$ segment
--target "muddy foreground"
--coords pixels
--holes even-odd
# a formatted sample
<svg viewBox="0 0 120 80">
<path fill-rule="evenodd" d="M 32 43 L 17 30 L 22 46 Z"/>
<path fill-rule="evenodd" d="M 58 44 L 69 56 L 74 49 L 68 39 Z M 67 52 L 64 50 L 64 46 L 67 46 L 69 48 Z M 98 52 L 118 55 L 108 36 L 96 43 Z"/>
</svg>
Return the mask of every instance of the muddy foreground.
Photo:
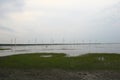
<svg viewBox="0 0 120 80">
<path fill-rule="evenodd" d="M 25 70 L 27 69 L 21 69 L 23 70 L 19 69 L 0 69 L 0 80 L 120 80 L 120 71 L 73 71 L 59 70 L 57 69 L 49 70 L 29 69 Z"/>
</svg>

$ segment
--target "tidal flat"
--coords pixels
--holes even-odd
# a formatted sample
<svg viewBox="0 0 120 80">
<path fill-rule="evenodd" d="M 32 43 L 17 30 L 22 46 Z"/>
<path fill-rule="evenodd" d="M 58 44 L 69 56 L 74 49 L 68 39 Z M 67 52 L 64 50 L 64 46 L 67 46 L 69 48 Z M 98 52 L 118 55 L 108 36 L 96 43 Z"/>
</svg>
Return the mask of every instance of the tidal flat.
<svg viewBox="0 0 120 80">
<path fill-rule="evenodd" d="M 0 57 L 0 80 L 119 80 L 120 78 L 120 54 L 110 53 L 111 54 L 105 53 L 92 53 L 86 54 L 79 56 L 69 57 L 65 54 L 63 53 L 57 54 L 59 53 L 31 53 L 29 54 L 19 54 L 10 56 Z"/>
</svg>

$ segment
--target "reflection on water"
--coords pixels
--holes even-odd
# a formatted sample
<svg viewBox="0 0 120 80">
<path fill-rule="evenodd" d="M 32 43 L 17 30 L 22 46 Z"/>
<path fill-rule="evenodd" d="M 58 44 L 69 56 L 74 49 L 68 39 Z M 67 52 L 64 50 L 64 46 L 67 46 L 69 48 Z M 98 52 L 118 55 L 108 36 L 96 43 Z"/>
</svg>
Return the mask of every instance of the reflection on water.
<svg viewBox="0 0 120 80">
<path fill-rule="evenodd" d="M 39 52 L 50 52 L 61 53 L 65 53 L 70 56 L 75 56 L 88 53 L 120 53 L 120 44 L 89 44 L 91 45 L 87 44 L 83 44 L 85 45 L 46 45 L 30 46 L 15 46 L 17 47 L 13 46 L 0 46 L 3 48 L 11 48 L 11 50 L 0 50 L 0 56 L 4 56 L 16 54 L 30 53 Z"/>
</svg>

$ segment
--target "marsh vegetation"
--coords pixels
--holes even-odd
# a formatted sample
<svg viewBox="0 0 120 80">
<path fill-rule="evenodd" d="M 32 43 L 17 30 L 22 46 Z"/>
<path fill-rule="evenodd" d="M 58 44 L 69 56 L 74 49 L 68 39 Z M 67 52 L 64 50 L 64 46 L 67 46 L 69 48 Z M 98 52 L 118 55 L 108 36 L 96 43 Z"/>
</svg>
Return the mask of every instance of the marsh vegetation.
<svg viewBox="0 0 120 80">
<path fill-rule="evenodd" d="M 31 53 L 29 54 L 22 54 L 10 56 L 2 57 L 0 59 L 0 67 L 5 68 L 10 68 L 31 69 L 57 69 L 74 70 L 120 70 L 120 54 L 109 54 L 105 53 L 99 54 L 95 53 L 80 55 L 82 56 L 71 57 L 67 57 L 66 54 L 62 53 L 61 54 L 55 53 Z M 50 56 L 48 57 L 43 57 L 45 56 Z"/>
<path fill-rule="evenodd" d="M 0 50 L 12 50 L 9 48 L 0 48 Z"/>
</svg>

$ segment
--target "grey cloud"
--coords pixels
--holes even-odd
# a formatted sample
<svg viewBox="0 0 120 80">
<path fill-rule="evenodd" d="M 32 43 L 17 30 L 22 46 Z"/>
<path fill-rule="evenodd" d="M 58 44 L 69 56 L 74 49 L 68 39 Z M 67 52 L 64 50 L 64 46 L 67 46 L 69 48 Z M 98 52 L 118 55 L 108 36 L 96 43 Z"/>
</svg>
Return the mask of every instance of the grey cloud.
<svg viewBox="0 0 120 80">
<path fill-rule="evenodd" d="M 24 5 L 23 0 L 0 0 L 0 18 L 4 18 L 7 14 L 15 12 L 19 12 L 22 11 L 23 5 Z"/>
</svg>

